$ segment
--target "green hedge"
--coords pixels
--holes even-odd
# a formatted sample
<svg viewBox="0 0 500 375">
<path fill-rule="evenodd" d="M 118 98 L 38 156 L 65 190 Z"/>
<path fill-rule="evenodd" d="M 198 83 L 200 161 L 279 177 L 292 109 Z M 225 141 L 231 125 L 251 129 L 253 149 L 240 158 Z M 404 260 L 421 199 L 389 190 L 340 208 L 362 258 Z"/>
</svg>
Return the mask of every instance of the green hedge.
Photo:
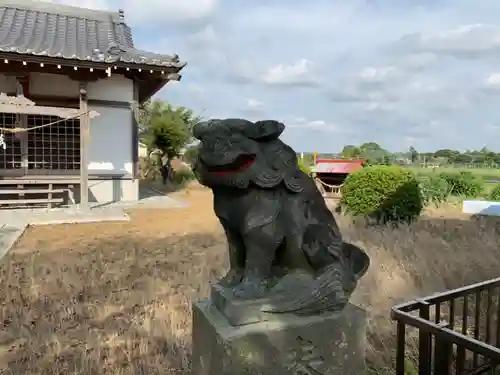
<svg viewBox="0 0 500 375">
<path fill-rule="evenodd" d="M 346 211 L 355 215 L 364 215 L 375 219 L 380 222 L 395 221 L 400 221 L 409 222 L 420 215 L 423 205 L 421 194 L 418 182 L 414 174 L 410 171 L 398 166 L 370 166 L 361 169 L 347 177 L 342 189 L 341 207 Z"/>
</svg>

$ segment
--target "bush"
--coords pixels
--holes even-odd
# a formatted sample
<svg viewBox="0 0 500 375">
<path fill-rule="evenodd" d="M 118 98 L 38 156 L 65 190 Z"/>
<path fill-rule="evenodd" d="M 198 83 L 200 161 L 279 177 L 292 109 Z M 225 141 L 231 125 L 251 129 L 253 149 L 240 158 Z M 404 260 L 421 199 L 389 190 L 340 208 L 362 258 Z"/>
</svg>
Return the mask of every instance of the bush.
<svg viewBox="0 0 500 375">
<path fill-rule="evenodd" d="M 500 202 L 500 184 L 496 184 L 494 188 L 491 192 L 489 197 L 491 201 L 493 201 Z"/>
<path fill-rule="evenodd" d="M 160 181 L 162 178 L 162 174 L 160 169 L 158 166 L 158 161 L 154 158 L 141 158 L 140 163 L 140 178 L 144 180 L 153 181 Z M 173 185 L 177 187 L 182 187 L 188 182 L 196 178 L 195 173 L 191 169 L 186 166 L 178 169 L 173 169 L 170 178 L 169 182 Z"/>
<path fill-rule="evenodd" d="M 444 179 L 439 176 L 434 175 L 428 178 L 423 178 L 419 183 L 421 194 L 422 200 L 424 205 L 431 203 L 441 203 L 446 201 L 451 193 L 451 189 L 449 184 L 446 179 Z"/>
<path fill-rule="evenodd" d="M 139 163 L 139 169 L 140 179 L 154 181 L 162 177 L 157 166 L 157 163 L 155 159 L 147 157 L 141 157 Z"/>
<path fill-rule="evenodd" d="M 186 150 L 183 156 L 183 160 L 187 163 L 192 166 L 196 164 L 197 156 L 198 158 L 199 149 L 199 145 L 195 145 L 197 146 L 192 146 L 186 149 Z"/>
<path fill-rule="evenodd" d="M 171 178 L 171 182 L 178 186 L 183 186 L 188 182 L 195 179 L 196 177 L 194 173 L 191 169 L 187 168 L 180 168 L 182 169 L 174 170 Z"/>
<path fill-rule="evenodd" d="M 342 190 L 341 206 L 346 211 L 355 215 L 365 215 L 376 219 L 378 222 L 397 221 L 409 222 L 420 215 L 422 208 L 422 202 L 420 190 L 417 180 L 412 172 L 398 166 L 370 166 L 359 170 L 348 176 L 343 185 Z"/>
<path fill-rule="evenodd" d="M 479 177 L 470 172 L 464 171 L 457 173 L 440 173 L 441 178 L 445 179 L 449 185 L 451 194 L 467 198 L 477 198 L 483 191 L 485 186 L 485 182 Z"/>
</svg>

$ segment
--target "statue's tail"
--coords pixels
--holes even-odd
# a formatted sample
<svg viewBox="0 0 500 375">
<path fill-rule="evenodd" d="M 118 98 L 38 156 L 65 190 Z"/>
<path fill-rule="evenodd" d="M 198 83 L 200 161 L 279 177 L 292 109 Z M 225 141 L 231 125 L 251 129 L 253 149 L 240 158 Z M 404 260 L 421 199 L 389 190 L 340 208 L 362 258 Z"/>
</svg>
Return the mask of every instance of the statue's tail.
<svg viewBox="0 0 500 375">
<path fill-rule="evenodd" d="M 370 261 L 368 255 L 361 249 L 351 244 L 337 241 L 329 244 L 323 243 L 329 238 L 319 235 L 309 245 L 305 243 L 304 250 L 312 266 L 323 264 L 323 266 L 317 270 L 315 279 L 299 291 L 295 290 L 278 294 L 265 306 L 260 310 L 270 313 L 294 313 L 300 315 L 308 315 L 328 311 L 337 311 L 342 309 L 347 303 L 359 280 L 367 271 Z M 325 252 L 328 251 L 328 259 Z"/>
</svg>

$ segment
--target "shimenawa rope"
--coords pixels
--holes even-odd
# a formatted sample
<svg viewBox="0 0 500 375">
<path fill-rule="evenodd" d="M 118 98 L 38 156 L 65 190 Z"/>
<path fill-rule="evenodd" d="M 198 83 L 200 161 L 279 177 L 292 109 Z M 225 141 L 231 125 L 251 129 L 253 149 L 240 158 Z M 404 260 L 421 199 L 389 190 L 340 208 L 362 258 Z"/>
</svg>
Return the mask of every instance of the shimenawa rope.
<svg viewBox="0 0 500 375">
<path fill-rule="evenodd" d="M 0 132 L 3 133 L 16 133 L 27 132 L 33 130 L 42 128 L 57 124 L 58 123 L 69 120 L 81 117 L 82 116 L 91 112 L 89 109 L 88 111 L 79 113 L 77 115 L 62 119 L 49 123 L 28 128 L 15 127 L 11 128 L 6 128 L 0 127 Z"/>
<path fill-rule="evenodd" d="M 316 180 L 317 181 L 321 184 L 329 188 L 334 189 L 340 189 L 342 185 L 331 185 L 327 184 L 319 179 L 317 177 Z"/>
</svg>

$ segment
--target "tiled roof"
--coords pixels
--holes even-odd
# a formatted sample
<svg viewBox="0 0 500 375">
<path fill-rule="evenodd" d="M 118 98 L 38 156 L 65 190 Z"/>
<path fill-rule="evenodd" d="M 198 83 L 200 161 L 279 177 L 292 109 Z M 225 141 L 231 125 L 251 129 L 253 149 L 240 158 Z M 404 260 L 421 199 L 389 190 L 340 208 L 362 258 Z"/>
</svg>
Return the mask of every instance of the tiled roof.
<svg viewBox="0 0 500 375">
<path fill-rule="evenodd" d="M 346 161 L 340 160 L 318 160 L 315 166 L 313 167 L 313 171 L 317 173 L 331 173 L 335 174 L 336 173 L 347 174 L 352 173 L 357 170 L 362 168 L 364 161 L 362 160 L 344 160 Z"/>
<path fill-rule="evenodd" d="M 31 0 L 0 0 L 0 52 L 17 53 L 22 54 L 101 63 L 124 63 L 166 67 L 182 68 L 185 64 L 179 61 L 178 56 L 172 56 L 157 54 L 136 49 L 133 43 L 131 29 L 124 23 L 123 11 L 115 12 L 99 11 Z"/>
</svg>

